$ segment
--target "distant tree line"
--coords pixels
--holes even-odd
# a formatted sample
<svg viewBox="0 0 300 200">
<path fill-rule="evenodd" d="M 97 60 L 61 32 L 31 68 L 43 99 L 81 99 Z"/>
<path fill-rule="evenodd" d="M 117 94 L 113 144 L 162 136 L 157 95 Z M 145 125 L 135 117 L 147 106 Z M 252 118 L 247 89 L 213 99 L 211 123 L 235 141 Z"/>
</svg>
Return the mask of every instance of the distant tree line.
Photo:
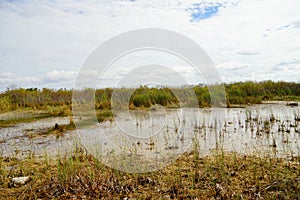
<svg viewBox="0 0 300 200">
<path fill-rule="evenodd" d="M 135 89 L 123 88 L 114 89 L 110 88 L 98 89 L 94 90 L 89 88 L 82 90 L 82 95 L 92 92 L 95 96 L 95 107 L 98 109 L 111 108 L 111 99 L 114 91 L 118 91 L 118 94 L 128 95 L 131 91 L 129 102 L 129 108 L 140 107 L 149 107 L 155 104 L 159 104 L 163 106 L 168 106 L 173 107 L 179 106 L 179 99 L 184 96 L 184 105 L 188 106 L 194 103 L 193 95 L 196 95 L 197 103 L 200 106 L 206 107 L 211 105 L 211 100 L 208 86 L 198 85 L 190 87 L 170 88 L 165 87 L 159 88 L 150 88 L 146 86 L 141 86 Z M 248 82 L 240 82 L 224 84 L 227 98 L 227 105 L 234 104 L 249 104 L 260 103 L 265 100 L 300 100 L 300 83 L 288 82 L 279 81 L 279 82 L 268 81 L 258 82 L 246 81 Z M 26 89 L 22 88 L 8 88 L 6 91 L 0 94 L 0 107 L 1 111 L 11 110 L 24 107 L 39 108 L 47 106 L 52 106 L 71 105 L 72 101 L 72 90 L 62 89 L 51 89 L 45 88 L 41 89 L 35 88 L 30 88 Z"/>
<path fill-rule="evenodd" d="M 6 108 L 30 107 L 41 107 L 49 105 L 50 106 L 68 105 L 71 103 L 72 95 L 72 90 L 61 89 L 57 90 L 44 88 L 40 90 L 36 88 L 30 88 L 26 89 L 22 88 L 18 88 L 16 89 L 7 89 L 5 93 L 1 94 L 0 99 L 1 104 L 1 108 L 5 107 Z"/>
<path fill-rule="evenodd" d="M 229 103 L 234 104 L 256 103 L 260 103 L 261 101 L 274 100 L 299 100 L 300 94 L 300 83 L 288 82 L 279 81 L 279 82 L 268 81 L 258 82 L 253 82 L 249 81 L 247 82 L 239 82 L 225 85 L 227 96 Z"/>
</svg>

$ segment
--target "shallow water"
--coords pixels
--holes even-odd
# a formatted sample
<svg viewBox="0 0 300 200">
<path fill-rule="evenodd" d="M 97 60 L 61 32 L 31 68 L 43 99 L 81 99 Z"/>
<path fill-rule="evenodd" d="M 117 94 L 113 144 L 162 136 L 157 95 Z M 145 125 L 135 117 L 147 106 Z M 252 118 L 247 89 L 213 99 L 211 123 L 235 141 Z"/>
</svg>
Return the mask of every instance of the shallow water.
<svg viewBox="0 0 300 200">
<path fill-rule="evenodd" d="M 41 155 L 49 154 L 47 155 L 55 155 L 59 149 L 64 149 L 70 145 L 74 139 L 73 134 L 67 133 L 62 137 L 58 138 L 54 135 L 31 137 L 32 134 L 34 134 L 42 129 L 53 127 L 56 123 L 60 125 L 67 124 L 69 123 L 69 117 L 56 117 L 54 118 L 49 118 L 43 119 L 30 123 L 21 123 L 17 125 L 9 127 L 0 128 L 0 142 L 1 140 L 0 149 L 0 154 L 3 156 L 11 156 L 22 157 L 30 154 Z"/>
<path fill-rule="evenodd" d="M 42 128 L 53 127 L 55 123 L 62 124 L 70 123 L 68 118 L 52 118 L 40 120 L 32 123 L 26 123 L 11 127 L 0 129 L 0 150 L 3 156 L 32 154 L 39 155 L 55 155 L 72 149 L 72 146 L 79 137 L 84 146 L 91 152 L 102 156 L 121 154 L 131 157 L 135 155 L 138 157 L 157 158 L 163 160 L 170 156 L 179 155 L 186 151 L 194 149 L 196 145 L 201 155 L 209 154 L 213 150 L 222 149 L 226 151 L 233 151 L 245 154 L 254 154 L 284 157 L 300 156 L 300 120 L 296 120 L 300 115 L 300 108 L 286 106 L 284 102 L 283 103 L 267 104 L 255 105 L 244 108 L 197 108 L 165 109 L 161 108 L 150 111 L 140 111 L 118 112 L 113 122 L 108 121 L 92 127 L 80 129 L 68 132 L 58 138 L 53 135 L 48 136 L 31 138 L 29 137 L 30 131 L 34 131 Z"/>
<path fill-rule="evenodd" d="M 99 126 L 92 129 L 83 129 L 78 132 L 86 147 L 95 145 L 98 151 L 105 155 L 111 152 L 129 153 L 128 155 L 135 153 L 140 155 L 153 156 L 160 155 L 168 152 L 180 154 L 186 150 L 190 150 L 194 148 L 195 138 L 200 154 L 205 155 L 209 153 L 213 150 L 222 149 L 226 151 L 235 151 L 241 153 L 250 154 L 269 155 L 283 157 L 300 156 L 300 122 L 294 119 L 300 114 L 300 107 L 289 107 L 282 103 L 278 104 L 267 104 L 250 106 L 246 108 L 188 108 L 146 112 L 139 111 L 139 112 L 120 113 L 113 123 L 104 123 Z M 94 148 L 90 151 L 97 151 Z"/>
</svg>

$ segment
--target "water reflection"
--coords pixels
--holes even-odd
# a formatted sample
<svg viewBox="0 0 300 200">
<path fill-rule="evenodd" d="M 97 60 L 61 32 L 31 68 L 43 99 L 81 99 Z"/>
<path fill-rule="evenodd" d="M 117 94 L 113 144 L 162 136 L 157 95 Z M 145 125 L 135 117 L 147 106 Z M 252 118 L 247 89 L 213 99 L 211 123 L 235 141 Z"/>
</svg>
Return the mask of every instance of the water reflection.
<svg viewBox="0 0 300 200">
<path fill-rule="evenodd" d="M 234 151 L 247 154 L 269 154 L 273 156 L 287 157 L 300 155 L 300 111 L 299 107 L 289 107 L 284 103 L 255 105 L 245 108 L 201 108 L 197 109 L 193 108 L 171 109 L 153 109 L 149 111 L 130 111 L 129 115 L 122 115 L 122 111 L 112 122 L 108 121 L 92 127 L 71 131 L 58 138 L 53 135 L 33 138 L 29 137 L 30 132 L 41 128 L 52 127 L 55 123 L 62 124 L 70 123 L 68 118 L 53 118 L 40 120 L 36 122 L 20 124 L 16 126 L 0 129 L 0 149 L 3 156 L 9 156 L 17 153 L 25 155 L 30 152 L 39 155 L 49 154 L 54 155 L 71 150 L 78 136 L 83 141 L 85 146 L 93 146 L 92 151 L 99 153 L 103 156 L 120 154 L 130 157 L 144 157 L 165 159 L 169 155 L 179 155 L 183 152 L 195 148 L 195 143 L 201 155 L 205 155 L 216 149 L 223 149 L 226 151 Z"/>
</svg>

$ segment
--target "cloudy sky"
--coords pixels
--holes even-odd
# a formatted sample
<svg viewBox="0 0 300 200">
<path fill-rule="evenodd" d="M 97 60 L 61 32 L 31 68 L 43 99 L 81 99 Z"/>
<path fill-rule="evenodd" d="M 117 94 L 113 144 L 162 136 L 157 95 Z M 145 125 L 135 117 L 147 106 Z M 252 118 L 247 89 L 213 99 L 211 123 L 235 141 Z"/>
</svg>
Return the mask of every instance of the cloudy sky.
<svg viewBox="0 0 300 200">
<path fill-rule="evenodd" d="M 207 53 L 214 63 L 219 72 L 222 81 L 227 82 L 246 80 L 260 81 L 265 80 L 279 80 L 300 82 L 300 0 L 294 0 L 199 0 L 103 0 L 95 1 L 67 0 L 32 1 L 18 0 L 2 1 L 0 3 L 0 91 L 11 85 L 22 87 L 29 87 L 72 88 L 80 68 L 93 50 L 110 38 L 124 32 L 144 28 L 161 28 L 175 31 L 185 35 L 199 44 Z M 114 71 L 115 78 L 128 73 L 130 59 L 125 59 L 122 67 Z M 189 83 L 196 84 L 199 80 L 193 77 L 193 72 L 189 70 Z M 182 62 L 173 63 L 168 64 L 176 69 L 182 70 Z"/>
</svg>

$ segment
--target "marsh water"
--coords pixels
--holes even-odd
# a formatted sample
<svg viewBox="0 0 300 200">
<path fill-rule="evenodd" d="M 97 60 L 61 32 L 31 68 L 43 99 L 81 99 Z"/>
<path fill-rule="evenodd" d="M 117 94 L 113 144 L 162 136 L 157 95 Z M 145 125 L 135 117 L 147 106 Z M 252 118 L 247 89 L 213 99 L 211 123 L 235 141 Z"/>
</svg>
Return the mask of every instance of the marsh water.
<svg viewBox="0 0 300 200">
<path fill-rule="evenodd" d="M 253 105 L 242 108 L 191 108 L 167 109 L 160 107 L 155 107 L 147 111 L 119 111 L 116 115 L 113 121 L 107 121 L 91 127 L 81 128 L 73 131 L 69 131 L 58 137 L 55 135 L 46 135 L 35 137 L 30 136 L 40 129 L 52 127 L 56 124 L 69 124 L 69 118 L 48 118 L 29 123 L 24 123 L 9 127 L 0 128 L 0 154 L 3 156 L 24 156 L 31 154 L 42 156 L 46 154 L 50 156 L 72 151 L 74 144 L 79 141 L 92 152 L 96 149 L 103 155 L 123 153 L 124 155 L 131 156 L 133 155 L 153 157 L 166 154 L 177 154 L 197 148 L 202 156 L 219 149 L 226 151 L 232 151 L 244 154 L 251 154 L 268 155 L 282 157 L 300 156 L 300 107 L 296 106 L 287 106 L 285 102 L 271 102 L 257 105 Z M 7 116 L 2 114 L 0 117 L 4 118 Z"/>
<path fill-rule="evenodd" d="M 73 139 L 73 137 L 67 133 L 62 137 L 58 138 L 54 135 L 49 135 L 37 137 L 32 136 L 38 131 L 52 127 L 56 124 L 69 124 L 69 118 L 65 117 L 57 117 L 55 118 L 48 118 L 29 123 L 23 123 L 8 127 L 0 128 L 0 153 L 4 156 L 12 156 L 21 157 L 26 156 L 31 154 L 40 155 L 47 153 L 52 155 L 59 151 L 59 149 L 65 149 L 68 145 Z"/>
</svg>

